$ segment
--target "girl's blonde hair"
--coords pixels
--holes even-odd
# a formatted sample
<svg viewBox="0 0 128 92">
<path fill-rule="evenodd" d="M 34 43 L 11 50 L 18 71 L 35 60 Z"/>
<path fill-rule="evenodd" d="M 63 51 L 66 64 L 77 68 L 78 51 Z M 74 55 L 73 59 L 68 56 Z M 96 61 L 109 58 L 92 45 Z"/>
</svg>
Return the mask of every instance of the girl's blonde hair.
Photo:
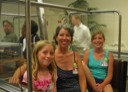
<svg viewBox="0 0 128 92">
<path fill-rule="evenodd" d="M 55 51 L 55 46 L 53 44 L 46 40 L 42 40 L 44 41 L 38 41 L 34 46 L 32 58 L 32 75 L 33 79 L 37 80 L 37 75 L 39 68 L 39 62 L 37 56 L 38 52 L 47 45 L 50 44 L 53 46 L 53 47 Z M 48 67 L 49 70 L 51 75 L 52 75 L 52 81 L 56 80 L 54 79 L 55 77 L 54 73 L 56 69 L 55 63 L 53 60 L 50 65 Z"/>
</svg>

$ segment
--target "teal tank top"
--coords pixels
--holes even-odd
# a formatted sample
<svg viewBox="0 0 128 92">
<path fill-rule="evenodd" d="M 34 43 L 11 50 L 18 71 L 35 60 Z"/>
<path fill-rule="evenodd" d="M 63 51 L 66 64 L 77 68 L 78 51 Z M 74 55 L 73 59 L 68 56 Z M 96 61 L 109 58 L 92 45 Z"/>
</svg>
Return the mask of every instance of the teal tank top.
<svg viewBox="0 0 128 92">
<path fill-rule="evenodd" d="M 108 64 L 108 50 L 105 50 L 105 54 L 103 58 L 104 59 L 98 60 L 96 60 L 93 55 L 93 48 L 92 50 L 91 48 L 89 57 L 88 62 L 88 66 L 94 78 L 100 79 L 104 80 L 107 74 Z"/>
</svg>

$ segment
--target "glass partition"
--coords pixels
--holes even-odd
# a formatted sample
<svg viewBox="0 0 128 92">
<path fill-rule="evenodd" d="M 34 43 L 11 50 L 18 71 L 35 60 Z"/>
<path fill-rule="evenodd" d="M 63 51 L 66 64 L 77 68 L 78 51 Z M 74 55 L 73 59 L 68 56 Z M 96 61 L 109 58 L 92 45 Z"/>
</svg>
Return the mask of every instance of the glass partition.
<svg viewBox="0 0 128 92">
<path fill-rule="evenodd" d="M 24 21 L 21 17 L 25 16 L 24 9 L 25 11 L 25 8 L 20 6 L 20 5 L 17 1 L 19 0 L 15 0 L 11 1 L 7 0 L 6 1 L 2 0 L 3 1 L 0 1 L 0 33 L 0 92 L 19 92 L 21 91 L 20 88 L 14 86 L 8 83 L 9 78 L 14 74 L 15 70 L 25 62 L 25 59 L 23 58 L 22 49 L 22 45 L 19 40 L 22 35 L 21 33 L 22 23 L 24 23 Z M 22 12 L 21 10 L 22 7 Z"/>
<path fill-rule="evenodd" d="M 0 31 L 1 29 L 0 38 L 0 69 L 1 67 L 0 72 L 0 79 L 6 80 L 7 79 L 11 76 L 12 76 L 12 75 L 17 67 L 21 64 L 20 58 L 22 57 L 22 46 L 20 42 L 19 43 L 19 39 L 21 35 L 21 25 L 20 25 L 22 20 L 20 18 L 20 6 L 18 2 L 18 4 L 15 2 L 1 2 L 1 10 L 0 15 L 1 13 L 0 20 Z"/>
</svg>

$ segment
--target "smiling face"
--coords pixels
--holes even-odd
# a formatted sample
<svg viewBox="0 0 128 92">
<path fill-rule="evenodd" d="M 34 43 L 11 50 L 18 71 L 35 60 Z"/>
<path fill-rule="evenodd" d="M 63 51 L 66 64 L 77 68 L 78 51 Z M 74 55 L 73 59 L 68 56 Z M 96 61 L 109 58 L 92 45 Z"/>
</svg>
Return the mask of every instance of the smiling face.
<svg viewBox="0 0 128 92">
<path fill-rule="evenodd" d="M 68 30 L 67 30 L 63 28 L 61 28 L 56 39 L 57 43 L 58 41 L 58 46 L 62 48 L 68 48 L 69 44 L 70 46 L 71 40 L 71 36 Z"/>
<path fill-rule="evenodd" d="M 40 67 L 48 67 L 51 63 L 52 62 L 54 61 L 54 47 L 50 44 L 45 45 L 42 49 L 41 49 L 38 51 L 37 56 L 39 63 Z"/>
<path fill-rule="evenodd" d="M 92 44 L 95 48 L 103 48 L 103 45 L 105 41 L 104 35 L 102 33 L 98 33 L 94 35 L 93 35 L 91 40 Z"/>
</svg>

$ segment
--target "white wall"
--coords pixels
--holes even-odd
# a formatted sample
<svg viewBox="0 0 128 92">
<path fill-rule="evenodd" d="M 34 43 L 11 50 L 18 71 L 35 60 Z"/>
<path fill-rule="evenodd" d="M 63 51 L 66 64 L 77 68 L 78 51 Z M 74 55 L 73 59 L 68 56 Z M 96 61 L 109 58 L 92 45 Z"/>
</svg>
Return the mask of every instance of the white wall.
<svg viewBox="0 0 128 92">
<path fill-rule="evenodd" d="M 128 17 L 127 16 L 128 16 L 128 7 L 127 6 L 128 1 L 127 0 L 87 0 L 89 2 L 90 7 L 97 7 L 99 10 L 116 10 L 119 11 L 122 16 L 122 24 L 121 24 L 122 26 L 121 27 L 123 28 L 121 29 L 122 30 L 122 42 L 125 42 L 128 45 L 128 42 L 127 39 L 128 39 L 127 33 L 128 34 L 128 27 L 127 24 L 128 24 Z M 118 40 L 118 29 L 117 28 L 118 28 L 118 25 L 117 24 L 118 24 L 117 16 L 114 15 L 112 18 L 110 18 L 111 20 L 108 22 L 113 25 L 113 28 L 114 30 L 111 30 L 112 28 L 108 28 L 108 30 L 106 31 L 106 33 L 107 34 L 106 37 L 107 39 L 112 39 L 113 42 L 117 41 Z M 113 22 L 114 24 L 112 24 Z M 109 31 L 109 33 L 107 31 Z M 110 32 L 110 31 L 112 31 L 112 32 Z M 110 35 L 109 33 L 111 33 Z M 113 39 L 114 38 L 114 39 Z"/>
</svg>

